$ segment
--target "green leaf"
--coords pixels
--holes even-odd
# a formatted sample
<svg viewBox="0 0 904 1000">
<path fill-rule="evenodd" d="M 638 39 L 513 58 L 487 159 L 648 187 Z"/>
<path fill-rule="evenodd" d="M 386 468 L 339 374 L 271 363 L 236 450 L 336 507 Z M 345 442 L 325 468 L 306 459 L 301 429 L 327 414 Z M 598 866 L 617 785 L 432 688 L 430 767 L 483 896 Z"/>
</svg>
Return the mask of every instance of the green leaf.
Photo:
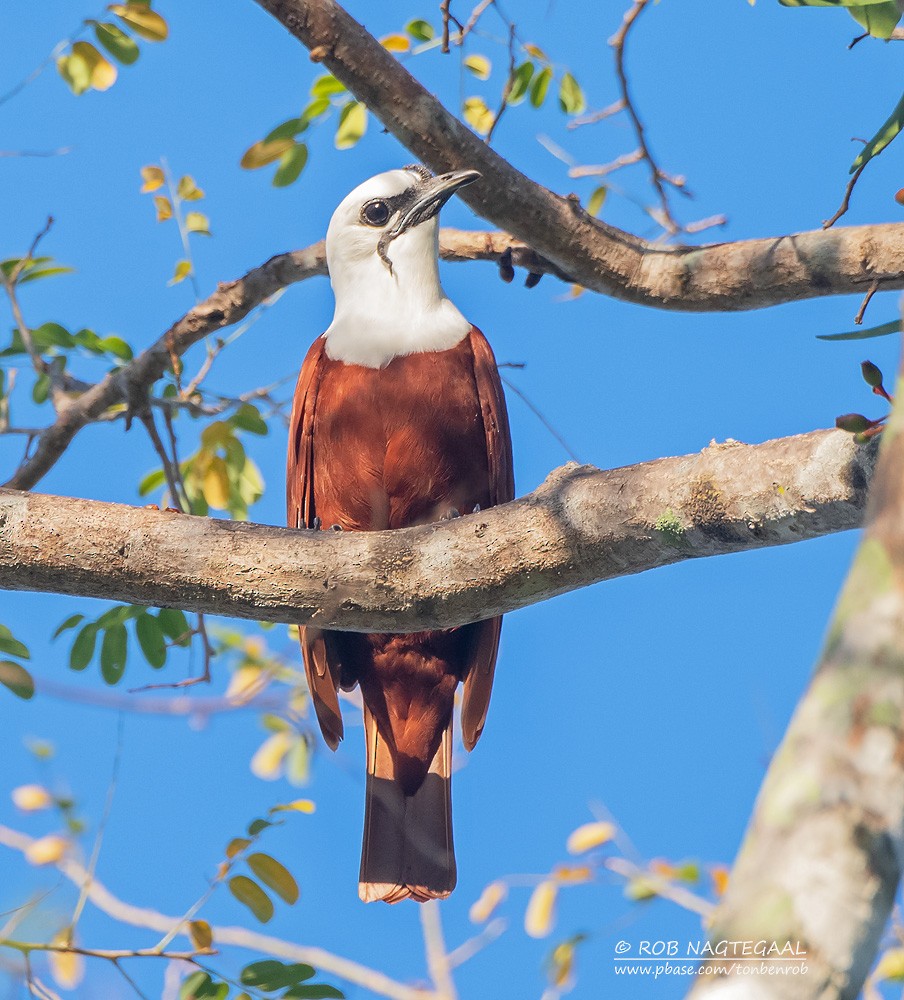
<svg viewBox="0 0 904 1000">
<path fill-rule="evenodd" d="M 255 853 L 248 856 L 247 863 L 256 876 L 266 885 L 273 890 L 289 905 L 294 905 L 299 897 L 299 890 L 296 880 L 288 870 L 278 861 L 269 855 L 262 853 Z"/>
<path fill-rule="evenodd" d="M 596 188 L 592 193 L 587 204 L 587 212 L 591 215 L 596 216 L 603 206 L 609 189 L 604 185 Z"/>
<path fill-rule="evenodd" d="M 123 676 L 126 663 L 127 649 L 127 633 L 124 624 L 116 624 L 106 630 L 102 644 L 100 658 L 102 675 L 105 682 L 110 685 L 116 685 Z"/>
<path fill-rule="evenodd" d="M 205 920 L 198 919 L 189 922 L 189 930 L 191 941 L 195 947 L 202 950 L 211 948 L 213 941 L 213 936 L 210 924 Z"/>
<path fill-rule="evenodd" d="M 902 319 L 896 319 L 870 328 L 863 328 L 841 333 L 826 335 L 818 335 L 817 339 L 828 341 L 861 340 L 888 335 L 894 333 L 900 333 L 902 329 Z"/>
<path fill-rule="evenodd" d="M 186 214 L 185 221 L 185 225 L 188 232 L 193 232 L 200 235 L 211 236 L 209 218 L 205 214 L 198 211 L 191 211 Z"/>
<path fill-rule="evenodd" d="M 133 39 L 113 23 L 105 22 L 94 22 L 94 30 L 98 41 L 112 56 L 125 65 L 131 65 L 139 58 L 140 52 L 139 48 Z"/>
<path fill-rule="evenodd" d="M 34 682 L 28 671 L 18 663 L 12 661 L 0 660 L 0 682 L 15 695 L 24 700 L 30 700 L 34 694 Z"/>
<path fill-rule="evenodd" d="M 77 345 L 82 347 L 90 352 L 99 354 L 104 352 L 99 346 L 101 340 L 95 332 L 87 328 L 83 328 L 73 335 L 73 339 Z"/>
<path fill-rule="evenodd" d="M 528 60 L 519 65 L 514 72 L 507 100 L 508 105 L 516 105 L 522 102 L 526 95 L 534 72 L 534 64 Z"/>
<path fill-rule="evenodd" d="M 76 343 L 73 337 L 64 327 L 57 323 L 48 322 L 32 330 L 32 338 L 35 345 L 40 351 L 53 346 L 64 348 L 72 348 Z"/>
<path fill-rule="evenodd" d="M 302 112 L 302 116 L 305 121 L 309 122 L 322 115 L 330 109 L 331 103 L 328 97 L 316 98 L 310 102 Z"/>
<path fill-rule="evenodd" d="M 123 624 L 133 616 L 133 605 L 120 604 L 112 607 L 107 610 L 96 620 L 96 624 L 99 629 L 105 630 L 119 624 Z"/>
<path fill-rule="evenodd" d="M 586 100 L 582 90 L 577 82 L 571 74 L 566 72 L 562 78 L 559 91 L 559 103 L 561 110 L 568 114 L 573 115 L 579 114 L 586 109 Z"/>
<path fill-rule="evenodd" d="M 258 818 L 250 823 L 247 829 L 248 834 L 253 837 L 274 824 L 265 819 Z"/>
<path fill-rule="evenodd" d="M 124 4 L 112 4 L 107 8 L 115 14 L 137 34 L 147 41 L 156 42 L 164 41 L 168 36 L 168 25 L 164 18 L 156 12 L 150 9 L 149 3 L 131 2 Z"/>
<path fill-rule="evenodd" d="M 262 923 L 267 923 L 272 918 L 274 911 L 272 901 L 258 884 L 246 876 L 238 875 L 231 878 L 228 883 L 229 888 L 234 897 L 249 909 L 256 918 Z"/>
<path fill-rule="evenodd" d="M 179 1000 L 201 1000 L 212 996 L 213 983 L 208 973 L 199 970 L 191 974 L 181 985 L 179 995 Z"/>
<path fill-rule="evenodd" d="M 888 1 L 862 7 L 848 7 L 848 11 L 855 20 L 860 24 L 874 37 L 886 40 L 890 39 L 902 15 L 895 0 Z"/>
<path fill-rule="evenodd" d="M 342 108 L 335 138 L 335 147 L 341 150 L 351 148 L 362 138 L 366 131 L 367 123 L 367 110 L 364 104 L 354 100 L 350 100 Z"/>
<path fill-rule="evenodd" d="M 16 284 L 24 284 L 34 280 L 37 280 L 55 275 L 74 272 L 74 268 L 63 265 L 55 265 L 46 267 L 27 267 L 20 275 Z"/>
<path fill-rule="evenodd" d="M 333 986 L 326 984 L 313 983 L 297 986 L 282 995 L 283 1000 L 299 1000 L 303 998 L 310 1000 L 344 1000 L 345 994 Z"/>
<path fill-rule="evenodd" d="M 841 7 L 848 8 L 856 6 L 863 6 L 874 5 L 885 2 L 885 0 L 779 0 L 780 4 L 787 7 L 833 7 L 837 8 Z"/>
<path fill-rule="evenodd" d="M 296 117 L 288 120 L 282 123 L 266 135 L 263 141 L 265 143 L 281 139 L 293 139 L 298 135 L 306 131 L 309 126 L 308 120 L 303 117 Z"/>
<path fill-rule="evenodd" d="M 535 76 L 530 89 L 530 101 L 533 106 L 539 108 L 544 102 L 553 73 L 552 68 L 548 66 Z"/>
<path fill-rule="evenodd" d="M 47 401 L 49 394 L 51 382 L 48 375 L 43 373 L 37 377 L 32 389 L 32 397 L 34 402 L 39 405 Z"/>
<path fill-rule="evenodd" d="M 491 63 L 484 55 L 474 54 L 465 58 L 463 62 L 464 66 L 476 77 L 481 80 L 487 80 L 491 73 Z"/>
<path fill-rule="evenodd" d="M 312 85 L 310 92 L 312 97 L 319 98 L 326 98 L 346 92 L 346 88 L 340 81 L 330 74 L 327 74 L 317 78 Z"/>
<path fill-rule="evenodd" d="M 241 971 L 240 978 L 242 985 L 257 989 L 266 992 L 272 992 L 287 987 L 294 987 L 315 975 L 315 969 L 309 965 L 300 963 L 289 964 L 274 960 L 262 960 L 248 965 Z"/>
<path fill-rule="evenodd" d="M 411 37 L 417 41 L 426 42 L 432 40 L 435 35 L 434 29 L 430 23 L 422 19 L 414 19 L 405 26 L 405 30 Z"/>
<path fill-rule="evenodd" d="M 297 143 L 281 156 L 279 166 L 274 175 L 272 183 L 274 187 L 287 187 L 297 180 L 305 166 L 308 158 L 308 149 L 304 143 Z"/>
<path fill-rule="evenodd" d="M 30 657 L 29 649 L 21 642 L 13 637 L 12 632 L 5 626 L 0 626 L 0 653 L 28 660 Z"/>
<path fill-rule="evenodd" d="M 158 622 L 164 634 L 171 640 L 182 646 L 188 646 L 191 641 L 191 630 L 185 614 L 181 610 L 166 608 L 160 610 L 158 614 Z"/>
<path fill-rule="evenodd" d="M 902 96 L 892 113 L 876 134 L 870 140 L 855 160 L 850 169 L 850 173 L 853 173 L 875 156 L 882 152 L 893 140 L 904 126 L 904 94 Z"/>
<path fill-rule="evenodd" d="M 57 638 L 66 631 L 75 627 L 86 617 L 82 614 L 73 614 L 62 622 L 55 631 L 52 636 L 53 640 Z"/>
<path fill-rule="evenodd" d="M 166 476 L 163 469 L 157 469 L 147 474 L 140 482 L 138 488 L 138 494 L 143 497 L 160 488 L 166 483 Z"/>
<path fill-rule="evenodd" d="M 74 52 L 68 55 L 60 56 L 56 61 L 57 70 L 74 94 L 78 96 L 88 90 L 91 85 L 91 66 L 81 54 Z"/>
<path fill-rule="evenodd" d="M 136 633 L 140 647 L 146 659 L 152 668 L 159 669 L 165 665 L 167 654 L 167 648 L 164 634 L 157 618 L 145 611 L 135 621 Z"/>
<path fill-rule="evenodd" d="M 268 426 L 261 416 L 257 407 L 249 403 L 244 403 L 229 420 L 235 428 L 259 435 L 268 435 Z"/>
<path fill-rule="evenodd" d="M 70 669 L 77 671 L 83 670 L 89 665 L 94 655 L 98 626 L 92 622 L 82 628 L 76 637 L 70 652 Z"/>
<path fill-rule="evenodd" d="M 114 335 L 110 335 L 98 340 L 98 347 L 104 352 L 109 353 L 122 360 L 127 361 L 132 360 L 133 356 L 133 352 L 130 346 L 126 341 L 119 337 Z"/>
</svg>

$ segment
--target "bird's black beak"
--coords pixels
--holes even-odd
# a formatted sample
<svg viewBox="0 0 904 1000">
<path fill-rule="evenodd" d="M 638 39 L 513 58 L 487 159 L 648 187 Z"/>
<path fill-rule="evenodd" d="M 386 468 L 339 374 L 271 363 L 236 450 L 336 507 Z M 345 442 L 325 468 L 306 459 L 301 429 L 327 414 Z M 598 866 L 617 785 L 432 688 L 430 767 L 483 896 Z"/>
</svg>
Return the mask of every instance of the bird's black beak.
<svg viewBox="0 0 904 1000">
<path fill-rule="evenodd" d="M 429 178 L 417 192 L 414 202 L 403 211 L 399 220 L 388 235 L 392 239 L 436 216 L 444 204 L 461 188 L 480 178 L 481 174 L 474 170 L 459 170 Z"/>
</svg>

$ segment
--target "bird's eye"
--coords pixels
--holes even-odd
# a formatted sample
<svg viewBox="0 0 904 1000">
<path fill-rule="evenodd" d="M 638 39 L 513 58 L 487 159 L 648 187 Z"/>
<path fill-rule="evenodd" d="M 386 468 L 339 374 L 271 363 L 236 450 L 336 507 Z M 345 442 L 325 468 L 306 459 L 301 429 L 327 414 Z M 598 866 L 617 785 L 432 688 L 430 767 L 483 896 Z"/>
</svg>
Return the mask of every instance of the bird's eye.
<svg viewBox="0 0 904 1000">
<path fill-rule="evenodd" d="M 386 202 L 379 200 L 374 200 L 366 204 L 363 208 L 361 214 L 361 218 L 364 223 L 371 226 L 378 227 L 385 225 L 390 216 L 390 210 Z"/>
</svg>

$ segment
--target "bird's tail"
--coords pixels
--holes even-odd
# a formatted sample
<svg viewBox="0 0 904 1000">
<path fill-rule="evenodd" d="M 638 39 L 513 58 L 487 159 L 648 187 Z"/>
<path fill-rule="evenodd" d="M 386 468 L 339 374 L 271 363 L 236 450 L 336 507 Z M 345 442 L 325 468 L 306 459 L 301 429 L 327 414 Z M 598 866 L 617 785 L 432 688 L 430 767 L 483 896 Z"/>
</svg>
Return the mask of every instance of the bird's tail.
<svg viewBox="0 0 904 1000">
<path fill-rule="evenodd" d="M 395 774 L 395 766 L 388 746 L 378 732 L 374 718 L 365 704 L 364 711 L 367 759 L 365 820 L 358 895 L 366 902 L 382 900 L 392 904 L 409 897 L 419 902 L 449 896 L 456 883 L 456 867 L 453 844 L 451 808 L 451 775 L 452 723 L 447 726 L 425 779 L 413 796 L 406 796 Z"/>
</svg>

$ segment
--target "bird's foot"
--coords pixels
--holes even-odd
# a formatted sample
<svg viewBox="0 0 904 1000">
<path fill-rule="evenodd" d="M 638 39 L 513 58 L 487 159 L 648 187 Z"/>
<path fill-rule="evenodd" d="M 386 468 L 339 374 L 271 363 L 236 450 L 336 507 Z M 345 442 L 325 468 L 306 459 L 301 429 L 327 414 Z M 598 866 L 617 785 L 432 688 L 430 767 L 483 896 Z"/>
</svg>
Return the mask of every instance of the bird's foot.
<svg viewBox="0 0 904 1000">
<path fill-rule="evenodd" d="M 163 509 L 163 512 L 172 513 L 183 513 L 182 509 L 168 506 Z M 160 511 L 160 507 L 156 504 L 149 504 L 145 505 L 145 509 L 154 510 Z"/>
<path fill-rule="evenodd" d="M 476 514 L 481 512 L 481 507 L 479 503 L 474 505 L 474 507 L 472 511 L 472 514 Z"/>
<path fill-rule="evenodd" d="M 338 524 L 332 524 L 330 530 L 337 532 L 339 532 L 343 531 L 343 528 Z"/>
<path fill-rule="evenodd" d="M 320 517 L 315 516 L 308 530 L 317 531 L 321 530 L 322 524 Z"/>
<path fill-rule="evenodd" d="M 460 512 L 456 508 L 452 508 L 439 520 L 444 521 L 451 520 L 457 518 L 461 516 Z"/>
</svg>

